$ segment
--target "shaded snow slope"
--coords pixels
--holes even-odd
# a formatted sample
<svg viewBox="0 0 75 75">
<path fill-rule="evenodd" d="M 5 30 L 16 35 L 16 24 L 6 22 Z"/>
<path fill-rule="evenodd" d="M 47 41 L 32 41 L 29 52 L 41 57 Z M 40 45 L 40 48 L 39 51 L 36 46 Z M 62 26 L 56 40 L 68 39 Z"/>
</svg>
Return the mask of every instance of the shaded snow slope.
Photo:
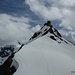
<svg viewBox="0 0 75 75">
<path fill-rule="evenodd" d="M 27 45 L 24 46 L 21 51 L 20 51 L 16 54 L 15 58 L 19 64 L 19 68 L 18 69 L 15 73 L 14 75 L 74 75 L 70 72 L 75 71 L 75 47 L 71 44 L 66 44 L 66 43 L 62 41 L 62 43 L 60 43 L 60 44 L 48 37 L 47 36 L 49 35 L 46 35 L 42 37 L 37 39 L 38 40 L 36 40 L 32 42 Z"/>
</svg>

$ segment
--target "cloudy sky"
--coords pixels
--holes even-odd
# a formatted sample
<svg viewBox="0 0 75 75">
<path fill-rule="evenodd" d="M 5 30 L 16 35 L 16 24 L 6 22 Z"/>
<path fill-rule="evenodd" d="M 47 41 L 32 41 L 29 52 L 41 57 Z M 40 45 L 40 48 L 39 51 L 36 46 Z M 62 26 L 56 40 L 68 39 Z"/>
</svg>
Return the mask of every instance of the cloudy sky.
<svg viewBox="0 0 75 75">
<path fill-rule="evenodd" d="M 64 37 L 72 41 L 74 41 L 75 39 L 75 24 L 74 26 L 75 22 L 75 0 L 64 0 L 66 1 L 62 0 L 0 0 L 0 45 L 9 44 L 7 43 L 15 42 L 19 40 L 21 41 L 25 40 L 31 36 L 35 31 L 39 30 L 42 25 L 48 20 L 51 20 L 54 27 L 58 29 L 62 34 Z"/>
</svg>

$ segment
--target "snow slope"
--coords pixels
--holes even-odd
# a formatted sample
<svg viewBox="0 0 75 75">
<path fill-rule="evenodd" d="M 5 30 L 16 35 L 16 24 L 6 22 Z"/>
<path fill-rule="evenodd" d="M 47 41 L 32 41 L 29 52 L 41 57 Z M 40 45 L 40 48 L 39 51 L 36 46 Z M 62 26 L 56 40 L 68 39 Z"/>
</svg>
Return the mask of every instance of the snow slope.
<svg viewBox="0 0 75 75">
<path fill-rule="evenodd" d="M 62 43 L 58 43 L 58 42 L 51 39 L 52 38 L 46 37 L 50 34 L 48 34 L 44 36 L 40 38 L 39 38 L 36 40 L 32 42 L 27 45 L 26 45 L 21 49 L 23 50 L 20 50 L 17 54 L 16 52 L 15 58 L 19 64 L 19 68 L 17 70 L 14 74 L 15 75 L 74 75 L 75 73 L 72 72 L 75 71 L 75 48 L 72 44 L 68 43 L 70 44 L 66 44 L 66 43 L 62 41 Z"/>
</svg>

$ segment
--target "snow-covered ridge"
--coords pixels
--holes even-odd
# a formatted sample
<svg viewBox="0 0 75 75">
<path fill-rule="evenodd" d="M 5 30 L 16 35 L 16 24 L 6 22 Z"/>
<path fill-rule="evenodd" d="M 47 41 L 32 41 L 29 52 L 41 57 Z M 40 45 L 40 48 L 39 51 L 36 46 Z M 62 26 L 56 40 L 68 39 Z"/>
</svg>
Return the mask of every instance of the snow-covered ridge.
<svg viewBox="0 0 75 75">
<path fill-rule="evenodd" d="M 18 69 L 15 73 L 14 75 L 22 75 L 20 74 L 25 75 L 73 75 L 72 71 L 74 71 L 75 69 L 75 46 L 66 40 L 62 37 L 61 38 L 61 39 L 57 37 L 50 33 L 48 33 L 48 34 L 44 36 L 39 38 L 32 42 L 24 46 L 21 51 L 20 51 L 16 54 L 15 58 L 19 64 L 19 68 Z M 52 38 L 50 37 L 52 36 L 57 40 L 55 40 Z M 61 40 L 62 39 L 64 40 Z"/>
<path fill-rule="evenodd" d="M 0 53 L 2 54 L 0 54 L 2 62 L 3 62 L 4 65 L 5 61 L 4 63 L 5 60 L 6 62 L 7 58 L 9 63 L 9 58 L 13 59 L 11 58 L 13 58 L 13 54 L 15 54 L 15 61 L 12 62 L 14 63 L 12 63 L 14 67 L 14 70 L 12 67 L 12 73 L 13 71 L 14 75 L 22 75 L 20 74 L 25 75 L 64 75 L 62 74 L 67 75 L 72 75 L 70 74 L 74 71 L 75 67 L 74 65 L 75 61 L 75 54 L 74 56 L 75 50 L 74 51 L 75 47 L 72 43 L 71 43 L 62 37 L 62 36 L 56 29 L 52 27 L 51 29 L 50 26 L 43 26 L 39 31 L 35 32 L 33 36 L 26 42 L 18 42 L 18 45 L 7 45 L 1 48 L 1 52 Z M 10 68 L 12 66 L 11 64 Z M 1 62 L 0 63 L 2 64 Z"/>
<path fill-rule="evenodd" d="M 51 38 L 52 40 L 57 41 L 58 43 L 65 42 L 66 44 L 71 44 L 74 45 L 73 43 L 65 39 L 65 38 L 62 37 L 62 35 L 59 33 L 59 31 L 56 29 L 52 27 L 51 29 L 49 26 L 43 26 L 41 29 L 33 34 L 33 36 L 29 40 L 27 40 L 27 42 L 23 42 L 24 43 L 24 45 L 26 45 L 29 44 L 30 42 L 33 42 L 35 40 L 45 35 L 47 35 L 47 37 Z M 47 34 L 48 34 L 48 35 Z"/>
<path fill-rule="evenodd" d="M 75 49 L 74 45 L 62 37 L 60 33 L 56 30 L 56 31 L 55 33 L 54 29 L 51 29 L 54 31 L 44 32 L 46 33 L 42 32 L 45 34 L 39 35 L 39 37 L 35 36 L 35 34 L 32 36 L 26 46 L 24 46 L 22 50 L 18 53 L 17 53 L 15 57 L 19 64 L 19 67 L 17 71 L 14 75 L 20 75 L 22 72 L 22 75 L 64 75 L 62 74 L 67 75 L 71 75 L 71 70 L 72 72 L 75 68 L 75 64 L 74 66 L 75 60 L 74 54 L 75 50 L 73 49 Z"/>
</svg>

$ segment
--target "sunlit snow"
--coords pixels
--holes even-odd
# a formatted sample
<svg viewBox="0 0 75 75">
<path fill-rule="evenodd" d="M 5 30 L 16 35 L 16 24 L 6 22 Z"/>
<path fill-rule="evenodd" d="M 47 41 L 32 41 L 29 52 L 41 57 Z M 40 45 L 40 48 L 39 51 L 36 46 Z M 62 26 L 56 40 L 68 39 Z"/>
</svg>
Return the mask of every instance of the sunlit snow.
<svg viewBox="0 0 75 75">
<path fill-rule="evenodd" d="M 32 42 L 27 45 L 26 45 L 22 48 L 23 49 L 19 51 L 15 56 L 15 58 L 19 64 L 19 68 L 18 69 L 14 74 L 15 75 L 73 75 L 72 71 L 75 71 L 75 47 L 71 44 L 67 44 L 63 42 L 61 43 L 60 44 L 53 40 L 46 36 L 49 36 L 47 35 L 45 36 L 44 36 Z"/>
</svg>

